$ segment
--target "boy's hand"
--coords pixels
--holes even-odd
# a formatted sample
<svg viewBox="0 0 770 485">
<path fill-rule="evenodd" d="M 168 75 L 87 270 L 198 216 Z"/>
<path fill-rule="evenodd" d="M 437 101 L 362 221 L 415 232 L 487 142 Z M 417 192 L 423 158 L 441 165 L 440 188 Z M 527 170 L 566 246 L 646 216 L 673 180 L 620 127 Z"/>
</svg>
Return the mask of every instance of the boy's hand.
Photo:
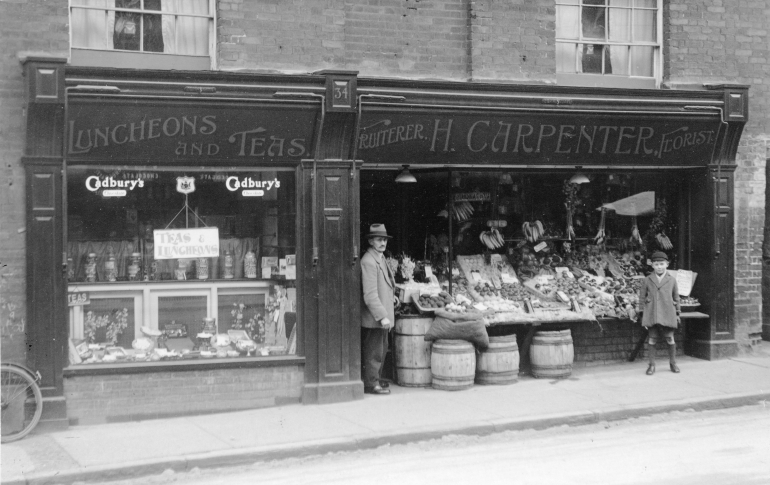
<svg viewBox="0 0 770 485">
<path fill-rule="evenodd" d="M 677 316 L 676 319 L 677 325 L 681 325 L 681 320 L 680 316 Z"/>
</svg>

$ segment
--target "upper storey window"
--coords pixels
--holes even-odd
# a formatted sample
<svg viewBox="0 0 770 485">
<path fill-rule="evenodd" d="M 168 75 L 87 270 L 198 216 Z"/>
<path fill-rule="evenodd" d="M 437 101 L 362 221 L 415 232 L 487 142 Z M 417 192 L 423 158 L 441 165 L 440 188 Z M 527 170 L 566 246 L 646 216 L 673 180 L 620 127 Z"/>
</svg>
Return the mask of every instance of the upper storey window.
<svg viewBox="0 0 770 485">
<path fill-rule="evenodd" d="M 556 70 L 559 81 L 568 84 L 634 87 L 655 87 L 660 77 L 661 38 L 660 33 L 660 0 L 556 0 Z"/>
<path fill-rule="evenodd" d="M 212 67 L 213 44 L 215 32 L 214 0 L 70 0 L 72 63 L 76 65 L 169 69 L 208 69 Z"/>
</svg>

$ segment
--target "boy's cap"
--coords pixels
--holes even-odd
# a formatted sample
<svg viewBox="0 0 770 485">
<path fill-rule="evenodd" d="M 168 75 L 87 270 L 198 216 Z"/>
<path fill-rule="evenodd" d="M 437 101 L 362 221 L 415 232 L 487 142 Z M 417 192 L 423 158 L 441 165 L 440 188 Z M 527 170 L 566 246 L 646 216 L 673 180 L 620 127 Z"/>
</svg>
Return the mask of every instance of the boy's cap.
<svg viewBox="0 0 770 485">
<path fill-rule="evenodd" d="M 652 253 L 651 259 L 653 262 L 658 261 L 668 261 L 668 259 L 667 255 L 663 252 L 659 251 Z"/>
</svg>

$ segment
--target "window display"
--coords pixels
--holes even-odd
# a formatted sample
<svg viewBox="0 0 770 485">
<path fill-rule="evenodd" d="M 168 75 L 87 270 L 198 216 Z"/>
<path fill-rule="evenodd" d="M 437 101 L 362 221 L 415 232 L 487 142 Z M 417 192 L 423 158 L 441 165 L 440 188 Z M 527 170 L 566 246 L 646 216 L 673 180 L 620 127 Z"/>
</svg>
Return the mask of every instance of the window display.
<svg viewBox="0 0 770 485">
<path fill-rule="evenodd" d="M 70 299 L 70 336 L 78 355 L 74 363 L 120 363 L 175 359 L 253 357 L 296 354 L 296 191 L 294 170 L 211 171 L 195 170 L 148 170 L 136 167 L 72 167 L 68 170 L 67 213 L 69 292 L 79 297 Z"/>
<path fill-rule="evenodd" d="M 652 271 L 647 259 L 653 251 L 667 251 L 672 269 L 688 263 L 679 254 L 689 242 L 689 235 L 679 229 L 688 216 L 687 197 L 677 177 L 661 177 L 657 174 L 617 172 L 564 173 L 453 171 L 426 170 L 422 173 L 415 171 L 417 189 L 395 185 L 387 172 L 363 172 L 362 184 L 379 204 L 371 204 L 362 197 L 362 226 L 376 220 L 399 229 L 388 261 L 394 265 L 405 311 L 432 312 L 439 308 L 483 312 L 490 323 L 593 320 L 601 318 L 635 319 L 639 310 L 638 296 L 640 281 Z M 379 190 L 395 190 L 398 197 L 376 197 Z"/>
</svg>

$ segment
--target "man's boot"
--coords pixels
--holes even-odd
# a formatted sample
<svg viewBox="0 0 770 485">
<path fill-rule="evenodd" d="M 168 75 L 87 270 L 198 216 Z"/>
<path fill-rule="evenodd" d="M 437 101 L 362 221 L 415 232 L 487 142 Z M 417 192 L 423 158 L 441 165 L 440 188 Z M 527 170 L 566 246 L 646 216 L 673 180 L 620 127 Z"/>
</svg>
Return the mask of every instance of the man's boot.
<svg viewBox="0 0 770 485">
<path fill-rule="evenodd" d="M 648 368 L 646 372 L 647 375 L 653 375 L 655 372 L 655 352 L 656 350 L 655 345 L 648 342 L 647 347 L 648 354 L 649 364 Z"/>
<path fill-rule="evenodd" d="M 677 365 L 676 360 L 676 344 L 669 344 L 669 352 L 670 364 L 670 368 L 673 373 L 678 373 L 681 371 L 680 370 Z"/>
</svg>

